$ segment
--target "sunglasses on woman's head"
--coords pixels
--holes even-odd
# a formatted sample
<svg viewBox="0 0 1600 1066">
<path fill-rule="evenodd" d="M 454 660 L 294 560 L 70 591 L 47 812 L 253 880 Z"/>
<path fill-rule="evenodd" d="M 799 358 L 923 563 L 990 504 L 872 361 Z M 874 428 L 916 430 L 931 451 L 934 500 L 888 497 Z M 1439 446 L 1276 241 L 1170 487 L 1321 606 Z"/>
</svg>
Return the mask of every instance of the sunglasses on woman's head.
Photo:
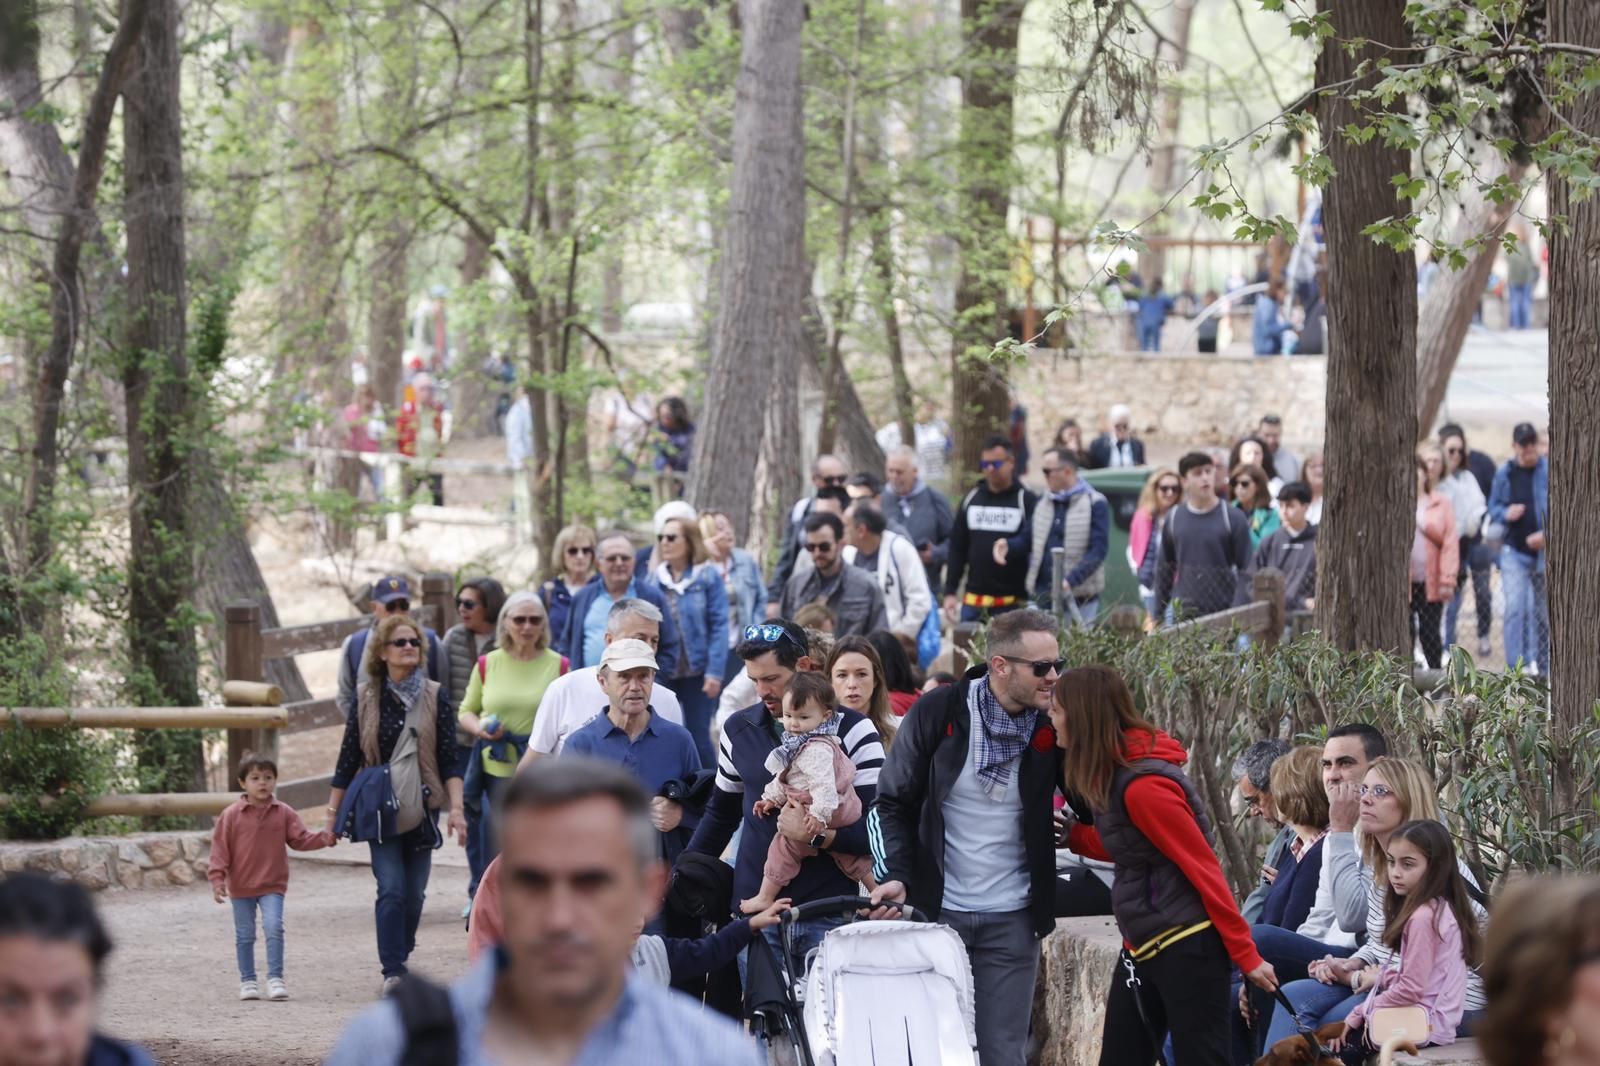
<svg viewBox="0 0 1600 1066">
<path fill-rule="evenodd" d="M 410 647 L 417 648 L 421 646 L 422 641 L 418 638 L 401 638 L 391 639 L 387 644 L 392 647 Z"/>
</svg>

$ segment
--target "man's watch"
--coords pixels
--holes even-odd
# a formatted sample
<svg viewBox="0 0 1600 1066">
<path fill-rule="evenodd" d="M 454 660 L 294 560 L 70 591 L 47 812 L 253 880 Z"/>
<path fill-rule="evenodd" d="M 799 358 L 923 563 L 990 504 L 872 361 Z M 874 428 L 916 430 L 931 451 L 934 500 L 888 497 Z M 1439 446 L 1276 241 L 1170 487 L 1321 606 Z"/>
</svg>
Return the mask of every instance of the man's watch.
<svg viewBox="0 0 1600 1066">
<path fill-rule="evenodd" d="M 813 848 L 819 849 L 823 847 L 826 841 L 826 831 L 823 831 L 811 838 L 808 845 Z"/>
</svg>

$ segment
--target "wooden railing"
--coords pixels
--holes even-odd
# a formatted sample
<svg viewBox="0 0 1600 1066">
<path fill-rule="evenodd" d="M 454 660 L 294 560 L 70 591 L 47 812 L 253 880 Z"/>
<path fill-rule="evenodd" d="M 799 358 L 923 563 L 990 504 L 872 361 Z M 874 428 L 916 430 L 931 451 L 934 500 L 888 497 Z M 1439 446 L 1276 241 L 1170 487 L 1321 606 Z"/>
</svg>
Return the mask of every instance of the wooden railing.
<svg viewBox="0 0 1600 1066">
<path fill-rule="evenodd" d="M 226 608 L 225 673 L 228 680 L 259 681 L 263 676 L 263 663 L 268 660 L 340 648 L 347 637 L 372 625 L 372 618 L 366 615 L 289 627 L 261 629 L 259 608 L 254 602 L 237 602 Z M 269 752 L 276 758 L 278 732 L 291 734 L 343 724 L 344 716 L 333 696 L 290 703 L 285 707 L 287 723 L 275 733 L 250 727 L 228 729 L 228 762 L 231 781 L 242 753 L 251 750 Z M 453 580 L 450 574 L 434 572 L 423 575 L 420 584 L 421 597 L 411 613 L 423 624 L 432 627 L 441 637 L 453 612 Z M 327 798 L 332 775 L 320 775 L 279 782 L 277 797 L 295 809 L 313 808 Z"/>
</svg>

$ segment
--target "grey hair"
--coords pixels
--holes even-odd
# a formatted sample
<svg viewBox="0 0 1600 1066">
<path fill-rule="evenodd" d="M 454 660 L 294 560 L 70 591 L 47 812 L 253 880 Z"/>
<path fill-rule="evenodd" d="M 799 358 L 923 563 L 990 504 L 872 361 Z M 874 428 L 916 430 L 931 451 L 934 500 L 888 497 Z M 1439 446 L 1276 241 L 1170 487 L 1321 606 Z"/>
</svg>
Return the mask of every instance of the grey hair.
<svg viewBox="0 0 1600 1066">
<path fill-rule="evenodd" d="M 659 626 L 664 621 L 660 609 L 648 601 L 640 598 L 625 597 L 615 602 L 609 610 L 606 621 L 605 632 L 608 636 L 614 637 L 618 634 L 625 619 L 630 615 L 636 616 Z"/>
<path fill-rule="evenodd" d="M 894 458 L 901 458 L 909 460 L 915 468 L 920 469 L 920 463 L 919 458 L 914 448 L 909 445 L 903 444 L 890 450 L 887 457 Z"/>
<path fill-rule="evenodd" d="M 1246 778 L 1259 791 L 1270 795 L 1270 778 L 1272 765 L 1277 759 L 1290 752 L 1291 746 L 1288 742 L 1277 738 L 1271 738 L 1254 742 L 1235 761 L 1232 768 L 1233 779 Z"/>
<path fill-rule="evenodd" d="M 660 859 L 660 838 L 649 818 L 649 798 L 631 773 L 616 764 L 578 755 L 564 755 L 556 759 L 541 759 L 517 772 L 501 796 L 494 822 L 497 827 L 503 827 L 506 814 L 514 810 L 542 811 L 566 806 L 593 798 L 611 799 L 623 810 L 635 859 L 642 869 Z"/>
<path fill-rule="evenodd" d="M 502 606 L 496 626 L 495 642 L 497 648 L 506 648 L 511 628 L 511 620 L 517 608 L 529 605 L 535 606 L 540 614 L 545 618 L 545 625 L 541 632 L 541 636 L 535 639 L 536 650 L 544 650 L 550 646 L 551 635 L 549 631 L 549 613 L 541 598 L 534 592 L 524 590 L 512 593 Z"/>
<path fill-rule="evenodd" d="M 1059 629 L 1056 619 L 1046 611 L 1031 607 L 1011 611 L 996 616 L 990 624 L 987 637 L 987 652 L 989 656 L 1018 654 L 1022 649 L 1021 643 L 1023 634 L 1031 632 L 1047 632 L 1054 638 L 1058 635 Z"/>
</svg>

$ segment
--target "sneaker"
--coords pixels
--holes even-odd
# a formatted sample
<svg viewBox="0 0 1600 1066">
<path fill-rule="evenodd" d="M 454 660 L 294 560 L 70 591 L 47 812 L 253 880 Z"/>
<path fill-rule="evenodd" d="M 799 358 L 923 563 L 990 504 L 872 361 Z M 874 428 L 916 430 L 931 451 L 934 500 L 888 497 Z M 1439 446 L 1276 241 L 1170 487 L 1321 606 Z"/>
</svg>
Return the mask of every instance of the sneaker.
<svg viewBox="0 0 1600 1066">
<path fill-rule="evenodd" d="M 402 979 L 400 976 L 390 976 L 384 978 L 381 993 L 381 997 L 385 998 L 389 997 L 400 984 Z"/>
<path fill-rule="evenodd" d="M 257 980 L 246 980 L 241 982 L 239 994 L 239 1000 L 244 1001 L 260 1000 L 261 996 L 259 986 Z"/>
<path fill-rule="evenodd" d="M 274 1001 L 288 1000 L 289 996 L 284 980 L 279 977 L 269 977 L 267 981 L 268 999 Z"/>
</svg>

